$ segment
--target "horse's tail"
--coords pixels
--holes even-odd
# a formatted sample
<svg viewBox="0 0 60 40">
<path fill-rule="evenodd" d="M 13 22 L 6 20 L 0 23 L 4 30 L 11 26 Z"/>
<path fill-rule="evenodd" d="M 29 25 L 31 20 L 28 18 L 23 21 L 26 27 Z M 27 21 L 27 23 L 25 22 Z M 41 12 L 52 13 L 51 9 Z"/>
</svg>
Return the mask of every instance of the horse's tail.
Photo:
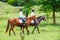
<svg viewBox="0 0 60 40">
<path fill-rule="evenodd" d="M 7 32 L 9 28 L 9 19 L 8 21 L 6 31 Z"/>
</svg>

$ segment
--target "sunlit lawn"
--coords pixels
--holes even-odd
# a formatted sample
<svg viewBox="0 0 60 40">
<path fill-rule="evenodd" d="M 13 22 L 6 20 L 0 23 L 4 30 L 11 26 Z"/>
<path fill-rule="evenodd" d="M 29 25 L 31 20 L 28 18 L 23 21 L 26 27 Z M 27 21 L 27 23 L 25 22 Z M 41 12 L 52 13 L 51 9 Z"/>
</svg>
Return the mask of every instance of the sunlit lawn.
<svg viewBox="0 0 60 40">
<path fill-rule="evenodd" d="M 25 32 L 24 36 L 23 34 L 24 40 L 60 40 L 60 12 L 58 13 L 56 13 L 56 24 L 54 26 L 52 23 L 52 13 L 50 16 L 51 18 L 48 19 L 48 23 L 47 23 L 43 21 L 42 20 L 40 24 L 39 25 L 39 29 L 40 33 L 39 35 L 36 29 L 32 35 L 31 33 L 34 27 L 33 26 L 29 26 L 28 28 L 30 32 L 29 36 L 28 34 L 27 36 L 26 30 L 24 30 Z M 0 40 L 22 40 L 22 35 L 20 33 L 21 31 L 19 27 L 15 26 L 14 30 L 16 34 L 16 36 L 14 36 L 14 35 L 11 31 L 11 36 L 8 35 L 9 32 L 5 33 L 6 29 L 7 23 L 8 18 L 18 18 L 19 16 L 19 14 L 18 9 L 20 9 L 9 5 L 7 5 L 4 3 L 0 2 Z M 40 12 L 40 15 L 38 11 L 39 8 L 37 6 L 33 7 L 37 9 L 35 9 L 36 13 L 35 11 L 36 16 L 44 15 L 45 14 Z M 9 12 L 9 14 L 6 14 L 7 9 Z"/>
<path fill-rule="evenodd" d="M 24 40 L 60 40 L 60 20 L 59 22 L 60 18 L 56 18 L 57 22 L 57 24 L 53 25 L 52 24 L 52 18 L 49 18 L 49 23 L 48 24 L 43 21 L 39 24 L 39 29 L 40 33 L 39 35 L 36 29 L 32 35 L 31 33 L 34 27 L 30 26 L 29 27 L 30 35 L 27 35 L 26 30 L 24 30 L 25 32 L 24 36 Z M 11 31 L 11 36 L 8 35 L 8 31 L 6 34 L 5 32 L 7 24 L 7 19 L 9 18 L 17 17 L 18 19 L 18 14 L 7 14 L 9 15 L 4 15 L 5 17 L 4 17 L 1 15 L 0 17 L 2 17 L 0 21 L 0 40 L 22 40 L 21 37 L 20 31 L 21 33 L 21 31 L 19 27 L 15 26 L 14 31 L 16 32 L 16 36 L 15 37 Z M 5 19 L 3 18 L 7 18 Z M 13 17 L 13 15 L 14 15 L 14 16 Z"/>
</svg>

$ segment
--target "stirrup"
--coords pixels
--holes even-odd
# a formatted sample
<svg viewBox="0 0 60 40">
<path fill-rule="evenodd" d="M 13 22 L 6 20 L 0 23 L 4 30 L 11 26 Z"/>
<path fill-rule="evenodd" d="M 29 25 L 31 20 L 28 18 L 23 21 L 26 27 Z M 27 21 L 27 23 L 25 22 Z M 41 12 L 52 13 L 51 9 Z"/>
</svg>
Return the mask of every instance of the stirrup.
<svg viewBox="0 0 60 40">
<path fill-rule="evenodd" d="M 22 24 L 25 25 L 25 24 L 26 23 Z"/>
</svg>

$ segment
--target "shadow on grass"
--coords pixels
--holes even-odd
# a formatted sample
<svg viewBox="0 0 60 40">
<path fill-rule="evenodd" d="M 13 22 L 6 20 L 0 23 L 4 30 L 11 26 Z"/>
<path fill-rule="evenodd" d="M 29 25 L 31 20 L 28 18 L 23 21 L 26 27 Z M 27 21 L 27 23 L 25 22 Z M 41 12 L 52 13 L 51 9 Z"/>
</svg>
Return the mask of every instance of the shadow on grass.
<svg viewBox="0 0 60 40">
<path fill-rule="evenodd" d="M 59 27 L 60 25 L 60 24 L 48 24 L 48 25 L 56 27 Z"/>
<path fill-rule="evenodd" d="M 49 24 L 39 24 L 39 26 L 44 27 L 45 27 Z"/>
<path fill-rule="evenodd" d="M 60 38 L 58 39 L 56 40 L 60 40 Z"/>
<path fill-rule="evenodd" d="M 49 26 L 60 27 L 60 24 L 55 24 L 49 23 L 51 24 L 38 24 L 40 25 L 38 26 L 45 27 L 49 25 Z"/>
</svg>

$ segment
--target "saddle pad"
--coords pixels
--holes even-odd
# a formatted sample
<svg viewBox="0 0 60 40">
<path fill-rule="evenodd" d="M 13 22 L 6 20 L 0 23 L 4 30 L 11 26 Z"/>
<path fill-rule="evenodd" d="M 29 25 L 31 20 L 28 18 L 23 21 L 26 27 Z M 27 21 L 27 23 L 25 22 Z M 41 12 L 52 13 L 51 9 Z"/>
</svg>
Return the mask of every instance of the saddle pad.
<svg viewBox="0 0 60 40">
<path fill-rule="evenodd" d="M 19 23 L 23 23 L 23 20 L 21 19 L 19 19 Z M 26 23 L 26 22 L 25 21 L 25 23 Z"/>
<path fill-rule="evenodd" d="M 24 22 L 20 19 L 19 18 L 19 23 L 23 23 Z"/>
<path fill-rule="evenodd" d="M 34 23 L 34 20 L 31 20 L 31 23 Z"/>
<path fill-rule="evenodd" d="M 24 22 L 20 19 L 19 18 L 19 23 L 23 23 Z M 31 23 L 34 23 L 34 20 L 32 20 Z M 26 23 L 26 22 L 25 21 L 25 23 Z"/>
</svg>

